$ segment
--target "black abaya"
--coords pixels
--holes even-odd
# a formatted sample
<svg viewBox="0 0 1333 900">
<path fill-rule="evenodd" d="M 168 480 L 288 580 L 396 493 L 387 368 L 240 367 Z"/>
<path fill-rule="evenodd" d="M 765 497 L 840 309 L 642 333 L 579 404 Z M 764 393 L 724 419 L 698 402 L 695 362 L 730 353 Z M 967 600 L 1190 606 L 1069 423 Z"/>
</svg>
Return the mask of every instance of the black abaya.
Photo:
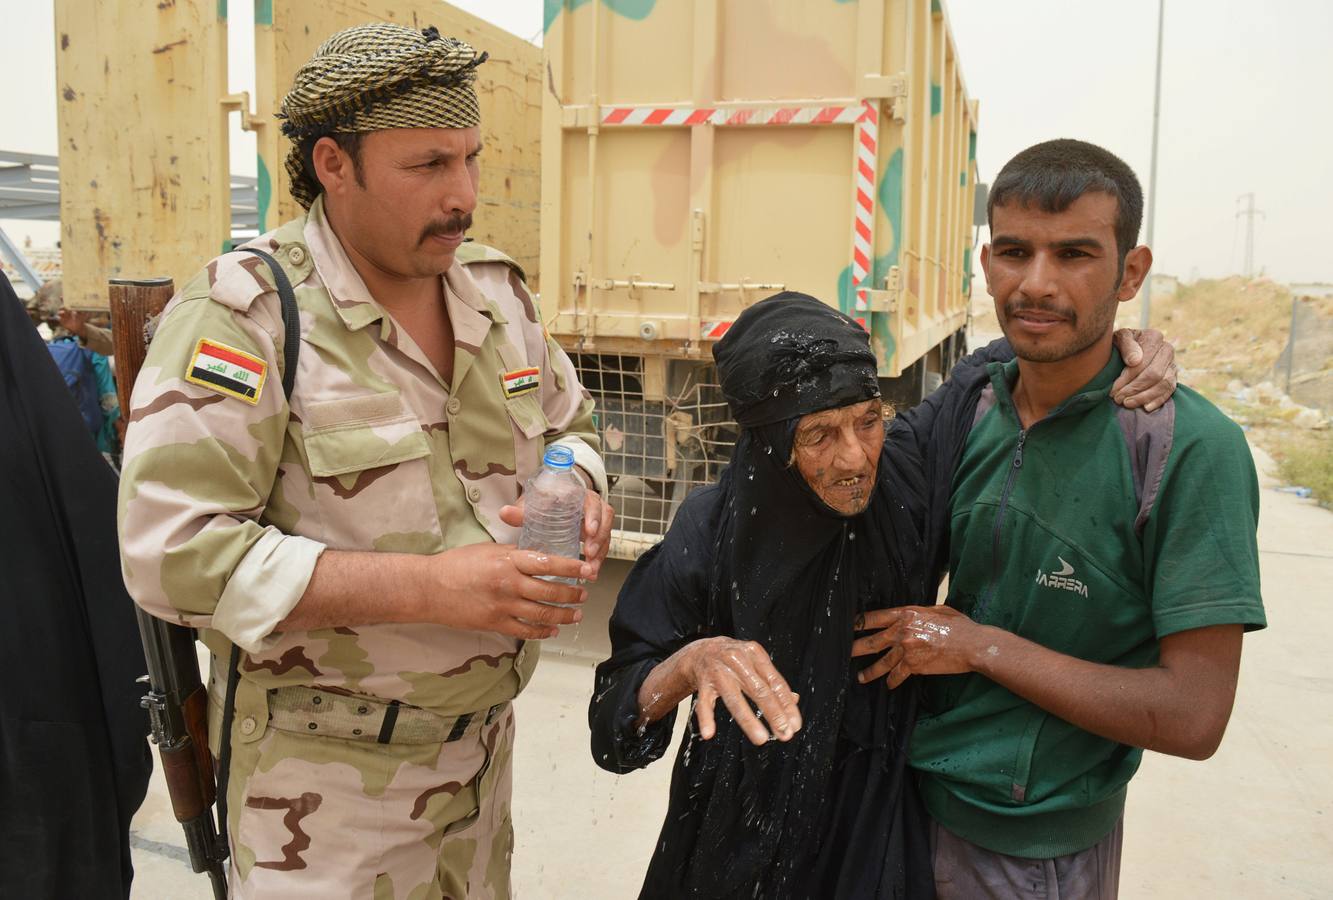
<svg viewBox="0 0 1333 900">
<path fill-rule="evenodd" d="M 116 478 L 99 453 L 60 374 L 7 281 L 0 278 L 0 546 L 0 685 L 0 881 L 0 898 L 127 898 L 132 874 L 128 841 L 129 821 L 145 796 L 151 765 L 146 737 L 148 723 L 135 679 L 146 671 L 132 604 L 122 582 L 116 538 Z"/>
<path fill-rule="evenodd" d="M 720 483 L 697 491 L 684 502 L 665 540 L 639 560 L 621 592 L 611 623 L 612 657 L 599 667 L 589 714 L 594 758 L 603 768 L 625 773 L 660 758 L 669 742 L 674 715 L 637 730 L 639 688 L 654 667 L 693 639 L 719 635 L 758 641 L 800 698 L 803 728 L 790 742 L 753 747 L 718 704 L 718 736 L 702 742 L 692 721 L 674 770 L 668 811 L 640 897 L 644 898 L 931 898 L 934 894 L 925 818 L 907 762 L 907 744 L 916 715 L 915 683 L 888 692 L 882 680 L 861 686 L 854 673 L 870 661 L 850 659 L 855 617 L 866 610 L 932 601 L 939 581 L 946 528 L 931 481 L 947 469 L 931 454 L 956 455 L 967 432 L 955 387 L 889 424 L 871 502 L 858 516 L 841 517 L 819 500 L 788 461 L 796 423 L 802 414 L 850 405 L 878 394 L 874 359 L 862 328 L 814 298 L 790 294 L 763 301 L 745 312 L 715 351 L 722 389 L 743 432 Z"/>
<path fill-rule="evenodd" d="M 934 895 L 925 822 L 906 763 L 906 744 L 917 707 L 913 685 L 887 692 L 882 681 L 860 685 L 850 655 L 854 616 L 869 609 L 921 602 L 926 590 L 918 525 L 911 514 L 920 497 L 881 461 L 881 479 L 867 513 L 847 519 L 819 513 L 803 491 L 787 491 L 798 503 L 776 503 L 771 481 L 741 462 L 757 449 L 743 441 L 720 484 L 696 491 L 683 504 L 666 539 L 640 559 L 623 588 L 610 626 L 614 656 L 600 666 L 590 715 L 594 757 L 600 766 L 622 773 L 639 768 L 662 756 L 670 740 L 674 714 L 637 731 L 638 689 L 654 666 L 695 638 L 722 634 L 760 642 L 800 697 L 804 727 L 790 743 L 752 747 L 718 704 L 718 736 L 701 742 L 691 721 L 673 775 L 668 813 L 642 890 L 642 898 L 714 897 L 927 898 Z M 776 551 L 746 578 L 732 578 L 733 536 L 753 530 L 734 526 L 733 516 L 769 533 Z M 748 592 L 758 601 L 770 590 L 777 604 L 771 615 L 751 615 L 744 608 Z"/>
<path fill-rule="evenodd" d="M 871 503 L 860 515 L 842 518 L 822 504 L 787 461 L 799 415 L 853 404 L 876 393 L 874 360 L 860 326 L 811 297 L 786 293 L 747 309 L 715 351 L 722 389 L 744 432 L 720 481 L 687 497 L 663 542 L 639 559 L 622 589 L 610 625 L 612 656 L 598 667 L 589 715 L 594 761 L 608 771 L 626 773 L 659 759 L 669 745 L 675 713 L 640 729 L 638 691 L 653 668 L 694 639 L 719 635 L 758 641 L 800 697 L 804 727 L 791 742 L 752 747 L 719 703 L 715 738 L 701 741 L 692 718 L 673 773 L 667 813 L 640 898 L 766 897 L 847 900 L 927 900 L 935 895 L 925 819 L 906 754 L 917 708 L 914 682 L 888 692 L 882 679 L 862 686 L 854 674 L 871 661 L 849 658 L 856 614 L 869 609 L 932 602 L 947 561 L 950 482 L 987 377 L 984 363 L 1013 357 L 1002 340 L 963 361 L 942 389 L 888 424 Z"/>
</svg>

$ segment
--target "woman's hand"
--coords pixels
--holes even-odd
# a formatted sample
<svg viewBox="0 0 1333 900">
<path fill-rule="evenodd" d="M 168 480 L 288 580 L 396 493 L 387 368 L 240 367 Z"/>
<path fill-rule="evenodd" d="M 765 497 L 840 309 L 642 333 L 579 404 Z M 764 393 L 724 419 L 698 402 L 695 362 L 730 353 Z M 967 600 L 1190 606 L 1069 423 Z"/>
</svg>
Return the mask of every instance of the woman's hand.
<svg viewBox="0 0 1333 900">
<path fill-rule="evenodd" d="M 799 699 L 773 664 L 765 649 L 755 641 L 742 641 L 727 637 L 712 637 L 697 640 L 685 646 L 652 670 L 639 692 L 641 723 L 656 721 L 688 695 L 697 695 L 694 710 L 701 740 L 709 740 L 717 733 L 714 712 L 720 698 L 742 731 L 753 744 L 762 745 L 775 738 L 781 741 L 790 740 L 803 725 L 798 705 Z M 750 700 L 760 709 L 758 717 L 750 706 Z M 759 721 L 761 717 L 768 722 L 769 728 Z"/>
</svg>

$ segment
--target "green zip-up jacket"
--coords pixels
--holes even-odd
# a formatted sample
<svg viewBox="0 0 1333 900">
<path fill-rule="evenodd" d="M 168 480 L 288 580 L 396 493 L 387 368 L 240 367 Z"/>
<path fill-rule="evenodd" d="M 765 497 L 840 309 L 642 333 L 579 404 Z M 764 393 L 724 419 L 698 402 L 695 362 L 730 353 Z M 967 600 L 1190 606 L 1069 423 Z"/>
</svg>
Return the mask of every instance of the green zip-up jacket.
<svg viewBox="0 0 1333 900">
<path fill-rule="evenodd" d="M 1154 414 L 1117 407 L 1108 395 L 1124 364 L 1116 352 L 1098 376 L 1044 419 L 1022 431 L 1010 394 L 1018 363 L 993 364 L 953 480 L 949 604 L 981 623 L 998 626 L 1058 652 L 1100 663 L 1136 668 L 1155 665 L 1162 636 L 1219 624 L 1244 624 L 1247 630 L 1264 627 L 1256 539 L 1259 496 L 1253 461 L 1240 428 L 1199 395 L 1184 386 Z M 1127 785 L 1139 765 L 1143 750 L 1100 738 L 1046 712 L 979 674 L 928 677 L 911 751 L 929 812 L 947 830 L 994 852 L 1029 858 L 1049 858 L 1087 849 L 1111 831 L 1123 810 Z"/>
</svg>

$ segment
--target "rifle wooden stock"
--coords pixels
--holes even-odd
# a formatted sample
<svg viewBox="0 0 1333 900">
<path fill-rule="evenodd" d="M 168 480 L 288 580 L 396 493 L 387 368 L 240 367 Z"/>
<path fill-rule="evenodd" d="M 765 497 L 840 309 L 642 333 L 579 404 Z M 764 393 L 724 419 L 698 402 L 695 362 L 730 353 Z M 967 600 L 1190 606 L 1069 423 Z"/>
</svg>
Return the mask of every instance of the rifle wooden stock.
<svg viewBox="0 0 1333 900">
<path fill-rule="evenodd" d="M 186 700 L 183 706 L 186 730 L 190 736 L 195 755 L 199 789 L 205 806 L 211 806 L 216 799 L 216 781 L 212 757 L 209 748 L 207 714 L 207 693 L 201 684 L 200 688 L 192 693 Z"/>
<path fill-rule="evenodd" d="M 130 402 L 133 386 L 146 355 L 147 345 L 145 326 L 151 317 L 159 315 L 174 292 L 173 284 L 170 278 L 154 278 L 139 280 L 117 279 L 110 283 L 109 294 L 118 399 L 126 423 L 130 421 L 132 411 Z"/>
<path fill-rule="evenodd" d="M 189 737 L 173 749 L 159 743 L 159 753 L 174 813 L 179 823 L 185 823 L 209 813 L 215 798 L 215 786 L 211 756 L 208 751 L 207 730 L 207 693 L 201 685 L 188 696 L 182 706 L 185 728 Z"/>
</svg>

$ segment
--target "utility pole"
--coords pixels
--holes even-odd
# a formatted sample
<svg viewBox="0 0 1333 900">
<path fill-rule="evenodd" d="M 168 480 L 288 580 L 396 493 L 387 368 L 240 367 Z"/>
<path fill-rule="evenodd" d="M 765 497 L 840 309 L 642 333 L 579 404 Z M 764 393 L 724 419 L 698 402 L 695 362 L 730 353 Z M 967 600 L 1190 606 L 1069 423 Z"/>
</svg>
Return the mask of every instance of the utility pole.
<svg viewBox="0 0 1333 900">
<path fill-rule="evenodd" d="M 1164 0 L 1159 0 L 1159 10 L 1153 116 L 1150 173 L 1146 233 L 1146 243 L 1150 248 L 1153 244 L 1158 158 L 1158 145 L 1163 44 Z M 1150 271 L 1141 290 L 1142 294 L 1140 325 L 1141 329 L 1148 329 L 1150 321 L 1152 273 Z"/>
<path fill-rule="evenodd" d="M 1256 216 L 1267 218 L 1263 211 L 1255 209 L 1254 204 L 1255 194 L 1252 192 L 1240 195 L 1237 199 L 1238 205 L 1242 200 L 1247 201 L 1245 208 L 1239 209 L 1236 214 L 1237 218 L 1243 217 L 1247 218 L 1244 262 L 1244 274 L 1246 278 L 1252 278 L 1254 273 L 1254 221 Z"/>
</svg>

